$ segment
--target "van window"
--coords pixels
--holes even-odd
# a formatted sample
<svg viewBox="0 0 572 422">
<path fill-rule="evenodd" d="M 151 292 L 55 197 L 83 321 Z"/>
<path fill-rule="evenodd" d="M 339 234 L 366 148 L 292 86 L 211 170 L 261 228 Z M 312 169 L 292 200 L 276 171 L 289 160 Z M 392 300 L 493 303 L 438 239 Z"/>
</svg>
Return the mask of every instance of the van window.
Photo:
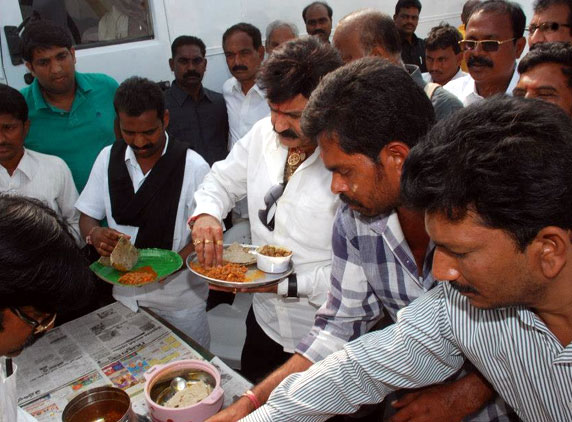
<svg viewBox="0 0 572 422">
<path fill-rule="evenodd" d="M 147 0 L 19 0 L 21 10 L 24 19 L 31 17 L 51 20 L 66 28 L 74 40 L 77 48 L 82 48 L 136 41 L 153 38 L 153 30 L 152 21 Z"/>
</svg>

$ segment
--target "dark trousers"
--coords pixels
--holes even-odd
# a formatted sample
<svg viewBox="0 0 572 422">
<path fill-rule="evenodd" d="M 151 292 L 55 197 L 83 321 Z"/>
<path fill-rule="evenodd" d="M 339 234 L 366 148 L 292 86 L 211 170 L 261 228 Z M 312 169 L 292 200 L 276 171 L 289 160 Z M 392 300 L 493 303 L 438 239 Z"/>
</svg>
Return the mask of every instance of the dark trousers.
<svg viewBox="0 0 572 422">
<path fill-rule="evenodd" d="M 282 346 L 267 336 L 258 324 L 251 305 L 246 321 L 246 338 L 241 357 L 241 374 L 255 384 L 259 383 L 270 373 L 288 360 L 293 354 L 284 352 Z"/>
</svg>

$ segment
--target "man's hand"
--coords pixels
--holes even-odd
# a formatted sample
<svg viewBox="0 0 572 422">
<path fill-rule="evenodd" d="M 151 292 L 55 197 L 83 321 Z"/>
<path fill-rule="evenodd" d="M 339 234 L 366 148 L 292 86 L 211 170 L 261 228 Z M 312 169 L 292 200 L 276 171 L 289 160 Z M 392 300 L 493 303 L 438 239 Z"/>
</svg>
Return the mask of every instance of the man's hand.
<svg viewBox="0 0 572 422">
<path fill-rule="evenodd" d="M 473 372 L 462 378 L 451 383 L 429 387 L 417 390 L 390 404 L 400 410 L 391 418 L 391 422 L 457 422 L 469 415 L 481 409 L 494 396 L 494 392 L 488 383 L 480 374 Z"/>
<path fill-rule="evenodd" d="M 223 251 L 223 230 L 220 221 L 211 215 L 205 214 L 201 214 L 195 221 L 192 228 L 192 239 L 199 263 L 206 267 L 222 265 L 223 261 L 222 257 Z"/>
<path fill-rule="evenodd" d="M 115 247 L 120 237 L 125 237 L 130 239 L 130 236 L 124 234 L 116 230 L 109 228 L 99 227 L 95 227 L 91 232 L 91 237 L 93 245 L 97 251 L 101 256 L 109 256 Z"/>
<path fill-rule="evenodd" d="M 242 397 L 230 406 L 211 417 L 204 422 L 234 422 L 246 416 L 255 410 L 254 407 L 248 398 Z"/>
</svg>

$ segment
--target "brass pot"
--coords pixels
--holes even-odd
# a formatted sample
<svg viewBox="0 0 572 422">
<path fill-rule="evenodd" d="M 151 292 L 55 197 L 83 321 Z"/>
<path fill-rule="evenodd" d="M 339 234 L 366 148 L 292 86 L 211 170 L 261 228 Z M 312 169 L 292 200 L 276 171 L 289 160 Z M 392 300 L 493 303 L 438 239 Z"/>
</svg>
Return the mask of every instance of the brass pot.
<svg viewBox="0 0 572 422">
<path fill-rule="evenodd" d="M 105 386 L 91 389 L 80 394 L 71 400 L 66 406 L 61 417 L 63 422 L 136 422 L 136 417 L 131 408 L 131 402 L 128 394 L 121 389 L 109 386 Z"/>
</svg>

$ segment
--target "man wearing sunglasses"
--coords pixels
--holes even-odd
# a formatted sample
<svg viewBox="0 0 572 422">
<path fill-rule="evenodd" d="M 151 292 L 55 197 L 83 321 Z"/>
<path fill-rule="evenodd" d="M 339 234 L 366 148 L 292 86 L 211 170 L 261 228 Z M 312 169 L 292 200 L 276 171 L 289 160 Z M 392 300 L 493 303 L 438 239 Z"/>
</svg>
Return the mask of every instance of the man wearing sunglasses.
<svg viewBox="0 0 572 422">
<path fill-rule="evenodd" d="M 534 7 L 534 14 L 527 29 L 529 46 L 532 46 L 539 43 L 560 41 L 567 42 L 572 42 L 572 0 L 536 0 Z"/>
<path fill-rule="evenodd" d="M 253 304 L 246 321 L 247 333 L 241 360 L 241 371 L 253 381 L 258 381 L 290 357 L 299 341 L 311 329 L 315 312 L 325 300 L 330 278 L 332 225 L 339 201 L 329 188 L 331 177 L 320 158 L 318 149 L 300 130 L 300 119 L 310 95 L 323 76 L 343 64 L 339 55 L 330 44 L 321 42 L 317 37 L 307 37 L 287 42 L 278 47 L 262 65 L 258 79 L 261 86 L 266 89 L 271 116 L 261 120 L 235 145 L 225 160 L 215 163 L 195 194 L 196 208 L 191 220 L 193 242 L 200 262 L 206 266 L 222 264 L 223 243 L 221 221 L 239 199 L 247 197 L 252 243 L 256 245 L 279 245 L 292 250 L 296 274 L 254 295 Z"/>
<path fill-rule="evenodd" d="M 79 309 L 87 303 L 94 290 L 88 264 L 78 247 L 68 225 L 49 208 L 38 201 L 18 196 L 0 196 L 0 290 L 0 414 L 0 420 L 13 421 L 18 420 L 17 413 L 15 384 L 16 368 L 10 359 L 2 359 L 17 356 L 25 347 L 30 345 L 54 325 L 56 315 Z"/>
<path fill-rule="evenodd" d="M 526 44 L 526 40 L 523 36 L 525 24 L 525 16 L 519 5 L 513 2 L 504 0 L 487 0 L 476 7 L 470 16 L 467 26 L 465 40 L 459 42 L 468 66 L 469 75 L 450 82 L 446 88 L 460 99 L 465 106 L 497 94 L 511 94 L 518 80 L 518 74 L 516 70 L 516 61 L 520 56 Z"/>
</svg>

